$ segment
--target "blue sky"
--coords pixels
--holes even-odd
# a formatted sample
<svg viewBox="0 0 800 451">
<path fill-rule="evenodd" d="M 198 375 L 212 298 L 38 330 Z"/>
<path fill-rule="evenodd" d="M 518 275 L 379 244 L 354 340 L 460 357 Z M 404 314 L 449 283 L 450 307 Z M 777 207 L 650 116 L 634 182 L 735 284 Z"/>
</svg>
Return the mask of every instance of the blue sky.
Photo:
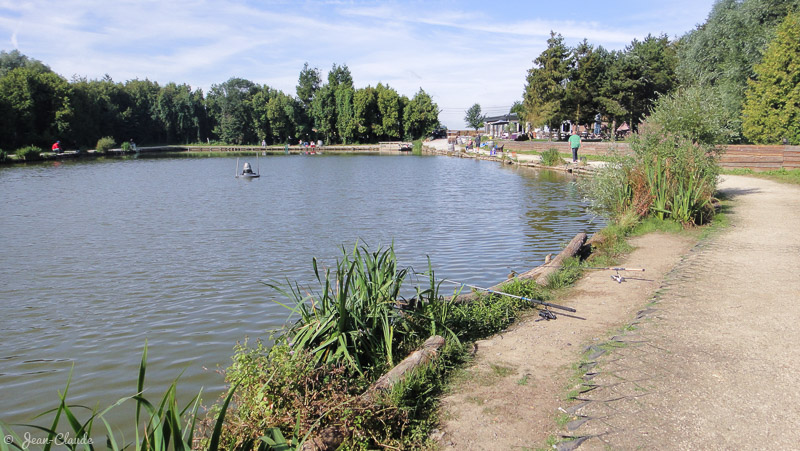
<svg viewBox="0 0 800 451">
<path fill-rule="evenodd" d="M 450 128 L 463 128 L 464 111 L 477 102 L 486 114 L 503 114 L 522 94 L 527 70 L 545 46 L 551 29 L 563 35 L 570 46 L 583 39 L 610 49 L 622 49 L 635 38 L 641 39 L 649 33 L 678 37 L 705 21 L 715 0 L 629 1 L 437 1 L 415 2 L 306 1 L 117 0 L 0 0 L 0 50 L 18 50 L 49 65 L 54 71 L 70 79 L 75 75 L 95 79 L 108 74 L 116 81 L 147 78 L 163 84 L 173 81 L 208 90 L 211 85 L 237 76 L 293 94 L 304 62 L 320 69 L 324 79 L 333 63 L 349 65 L 356 87 L 386 83 L 410 98 L 422 87 L 442 109 L 440 120 Z"/>
</svg>

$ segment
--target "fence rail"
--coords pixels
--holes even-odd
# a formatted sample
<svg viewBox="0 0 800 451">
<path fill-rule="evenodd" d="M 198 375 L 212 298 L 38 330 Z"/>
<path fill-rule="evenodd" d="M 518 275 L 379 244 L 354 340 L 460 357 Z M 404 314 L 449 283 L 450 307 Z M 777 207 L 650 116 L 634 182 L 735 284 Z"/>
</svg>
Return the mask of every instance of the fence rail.
<svg viewBox="0 0 800 451">
<path fill-rule="evenodd" d="M 727 145 L 720 159 L 720 165 L 724 168 L 747 168 L 757 171 L 776 170 L 781 168 L 790 169 L 800 169 L 800 146 L 780 145 Z M 566 154 L 570 151 L 568 142 L 516 141 L 504 141 L 507 150 L 516 151 L 535 151 L 539 152 L 554 148 Z M 585 154 L 598 155 L 611 155 L 614 151 L 628 155 L 631 151 L 630 144 L 623 142 L 590 142 L 586 141 L 581 144 L 581 152 Z"/>
</svg>

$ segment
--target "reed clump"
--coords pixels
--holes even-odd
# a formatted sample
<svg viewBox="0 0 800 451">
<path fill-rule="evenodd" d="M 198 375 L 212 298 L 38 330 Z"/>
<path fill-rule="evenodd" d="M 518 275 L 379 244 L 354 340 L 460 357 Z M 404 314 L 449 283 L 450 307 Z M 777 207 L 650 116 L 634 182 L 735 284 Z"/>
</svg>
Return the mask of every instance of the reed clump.
<svg viewBox="0 0 800 451">
<path fill-rule="evenodd" d="M 693 141 L 682 134 L 672 132 L 658 124 L 645 122 L 640 128 L 640 132 L 631 138 L 631 148 L 634 152 L 634 156 L 617 156 L 592 179 L 585 184 L 596 205 L 616 218 L 632 213 L 639 218 L 654 216 L 660 219 L 671 219 L 687 226 L 705 224 L 714 214 L 713 202 L 719 171 L 718 161 L 719 149 L 711 145 Z"/>
<path fill-rule="evenodd" d="M 548 149 L 548 150 L 541 152 L 541 163 L 546 166 L 558 166 L 564 164 L 564 161 L 561 157 L 557 149 L 553 148 Z"/>
</svg>

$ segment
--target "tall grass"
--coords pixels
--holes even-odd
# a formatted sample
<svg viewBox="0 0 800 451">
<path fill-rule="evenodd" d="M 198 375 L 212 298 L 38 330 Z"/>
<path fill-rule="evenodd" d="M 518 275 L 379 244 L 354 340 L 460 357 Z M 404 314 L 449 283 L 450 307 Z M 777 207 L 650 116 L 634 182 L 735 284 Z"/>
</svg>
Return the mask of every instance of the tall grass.
<svg viewBox="0 0 800 451">
<path fill-rule="evenodd" d="M 18 159 L 28 161 L 38 160 L 41 159 L 40 153 L 43 151 L 38 146 L 30 145 L 16 150 L 15 154 Z"/>
<path fill-rule="evenodd" d="M 546 166 L 558 166 L 564 163 L 564 161 L 561 157 L 557 149 L 551 148 L 541 153 L 541 163 Z"/>
<path fill-rule="evenodd" d="M 1 451 L 29 449 L 31 443 L 42 445 L 42 451 L 50 451 L 54 445 L 72 450 L 94 450 L 102 446 L 94 442 L 95 436 L 105 434 L 105 448 L 114 451 L 129 449 L 143 451 L 192 450 L 195 444 L 201 393 L 196 394 L 183 408 L 179 406 L 177 398 L 177 378 L 158 401 L 153 402 L 144 396 L 147 362 L 147 345 L 145 344 L 138 372 L 137 386 L 135 395 L 122 398 L 103 410 L 68 403 L 67 398 L 72 374 L 71 372 L 63 392 L 59 392 L 59 403 L 57 407 L 41 414 L 35 418 L 52 417 L 49 427 L 32 424 L 24 424 L 15 426 L 46 434 L 33 440 L 26 440 L 34 435 L 27 431 L 22 437 L 8 425 L 0 423 L 0 434 L 7 438 L 0 446 Z M 133 442 L 125 442 L 123 433 L 113 428 L 106 418 L 106 414 L 129 401 L 135 402 L 135 413 L 132 425 L 135 437 Z M 235 384 L 229 392 L 217 414 L 212 433 L 206 441 L 209 449 L 217 449 L 228 405 L 236 388 Z M 95 424 L 103 423 L 99 431 L 95 431 Z M 88 412 L 88 417 L 80 418 L 83 411 Z"/>
<path fill-rule="evenodd" d="M 301 317 L 288 329 L 285 339 L 291 346 L 309 350 L 315 357 L 315 364 L 334 364 L 342 362 L 361 375 L 366 371 L 380 371 L 394 363 L 395 356 L 394 352 L 409 331 L 404 325 L 403 315 L 396 305 L 403 284 L 408 272 L 408 268 L 399 268 L 393 247 L 372 252 L 357 243 L 349 255 L 343 247 L 343 257 L 336 262 L 336 267 L 321 274 L 317 260 L 313 259 L 314 274 L 321 288 L 319 292 L 313 293 L 300 288 L 297 284 L 289 284 L 289 291 L 275 284 L 267 284 L 285 295 L 291 302 L 287 304 L 279 303 Z"/>
<path fill-rule="evenodd" d="M 634 152 L 634 157 L 619 157 L 600 171 L 598 175 L 586 185 L 597 206 L 614 216 L 619 217 L 630 211 L 641 217 L 653 215 L 661 219 L 670 218 L 685 225 L 705 223 L 713 214 L 712 199 L 715 192 L 719 168 L 717 164 L 718 150 L 711 146 L 692 142 L 689 138 L 671 132 L 656 124 L 645 123 L 631 141 L 631 147 Z"/>
</svg>

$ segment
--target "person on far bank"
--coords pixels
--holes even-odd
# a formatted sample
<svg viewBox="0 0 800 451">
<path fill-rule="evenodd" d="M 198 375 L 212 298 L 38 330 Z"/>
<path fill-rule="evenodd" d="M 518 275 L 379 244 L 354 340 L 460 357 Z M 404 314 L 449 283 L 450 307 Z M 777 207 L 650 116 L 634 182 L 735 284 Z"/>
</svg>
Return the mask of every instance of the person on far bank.
<svg viewBox="0 0 800 451">
<path fill-rule="evenodd" d="M 52 146 L 51 150 L 55 153 L 61 153 L 62 151 L 62 149 L 60 145 L 60 141 L 56 141 Z"/>
<path fill-rule="evenodd" d="M 572 155 L 573 163 L 578 163 L 578 150 L 581 144 L 581 139 L 577 132 L 578 131 L 573 130 L 573 132 L 569 139 L 570 146 L 572 151 Z"/>
</svg>

